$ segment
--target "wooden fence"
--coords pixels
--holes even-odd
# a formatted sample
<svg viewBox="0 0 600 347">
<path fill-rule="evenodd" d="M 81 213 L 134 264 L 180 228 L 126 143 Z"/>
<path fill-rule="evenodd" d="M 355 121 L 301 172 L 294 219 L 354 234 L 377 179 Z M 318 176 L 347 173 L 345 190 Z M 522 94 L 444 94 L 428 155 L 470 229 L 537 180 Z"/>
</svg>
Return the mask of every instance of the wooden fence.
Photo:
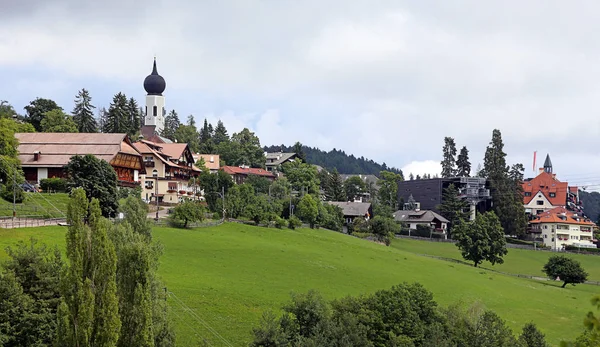
<svg viewBox="0 0 600 347">
<path fill-rule="evenodd" d="M 17 218 L 13 219 L 12 217 L 2 217 L 0 220 L 0 228 L 8 229 L 29 227 L 50 226 L 62 224 L 66 224 L 66 219 L 62 218 L 42 219 L 44 218 Z"/>
</svg>

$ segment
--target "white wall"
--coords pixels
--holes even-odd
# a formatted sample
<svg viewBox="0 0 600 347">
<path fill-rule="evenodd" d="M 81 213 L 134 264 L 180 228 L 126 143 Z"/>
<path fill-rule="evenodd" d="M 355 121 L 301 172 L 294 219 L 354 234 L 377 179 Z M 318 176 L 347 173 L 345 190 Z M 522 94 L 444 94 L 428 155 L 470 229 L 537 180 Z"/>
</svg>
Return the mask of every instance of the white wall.
<svg viewBox="0 0 600 347">
<path fill-rule="evenodd" d="M 38 183 L 43 179 L 47 179 L 48 177 L 48 169 L 46 168 L 38 168 L 37 179 L 38 177 Z"/>
<path fill-rule="evenodd" d="M 156 125 L 156 130 L 159 134 L 164 128 L 164 117 L 167 115 L 162 112 L 165 106 L 165 97 L 156 95 L 146 95 L 146 114 L 145 125 Z M 153 114 L 153 107 L 157 105 L 157 115 L 156 118 Z"/>
</svg>

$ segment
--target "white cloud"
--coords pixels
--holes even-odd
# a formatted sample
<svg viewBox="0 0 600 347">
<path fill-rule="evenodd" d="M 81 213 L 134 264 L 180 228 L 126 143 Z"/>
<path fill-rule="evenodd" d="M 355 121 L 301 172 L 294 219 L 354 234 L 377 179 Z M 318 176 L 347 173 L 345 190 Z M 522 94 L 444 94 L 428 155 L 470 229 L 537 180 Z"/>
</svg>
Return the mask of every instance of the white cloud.
<svg viewBox="0 0 600 347">
<path fill-rule="evenodd" d="M 444 136 L 453 136 L 459 146 L 468 146 L 474 168 L 480 162 L 493 128 L 501 128 L 510 161 L 522 161 L 527 168 L 533 150 L 551 153 L 557 173 L 597 172 L 600 161 L 593 160 L 600 136 L 596 102 L 600 96 L 600 44 L 596 39 L 600 24 L 594 17 L 600 4 L 576 1 L 552 6 L 540 0 L 509 6 L 503 1 L 464 2 L 459 5 L 441 2 L 308 0 L 301 2 L 266 2 L 234 0 L 221 2 L 166 1 L 162 0 L 85 2 L 70 0 L 7 3 L 0 15 L 0 52 L 0 71 L 30 71 L 30 75 L 4 81 L 0 95 L 17 85 L 26 101 L 48 91 L 47 78 L 37 77 L 36 71 L 51 71 L 58 96 L 71 102 L 75 91 L 63 91 L 77 79 L 94 80 L 112 93 L 111 85 L 130 85 L 132 90 L 141 89 L 141 80 L 149 72 L 151 56 L 158 55 L 160 72 L 167 80 L 166 96 L 183 92 L 191 97 L 169 105 L 182 115 L 195 114 L 198 124 L 206 117 L 214 124 L 221 118 L 231 134 L 249 126 L 265 145 L 298 142 L 328 150 L 333 147 L 395 166 L 425 165 L 414 174 L 439 172 L 423 163 L 439 163 Z M 203 95 L 201 103 L 193 95 Z"/>
<path fill-rule="evenodd" d="M 402 167 L 402 170 L 406 179 L 408 179 L 409 174 L 417 175 L 422 176 L 423 174 L 438 175 L 441 173 L 441 165 L 439 161 L 428 160 L 424 161 L 414 161 Z"/>
</svg>

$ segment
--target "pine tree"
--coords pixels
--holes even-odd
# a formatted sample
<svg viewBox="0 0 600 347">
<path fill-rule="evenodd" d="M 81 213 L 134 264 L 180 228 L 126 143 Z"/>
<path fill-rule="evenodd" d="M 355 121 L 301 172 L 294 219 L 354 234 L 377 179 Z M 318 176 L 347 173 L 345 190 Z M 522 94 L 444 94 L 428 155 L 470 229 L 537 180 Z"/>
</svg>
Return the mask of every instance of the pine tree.
<svg viewBox="0 0 600 347">
<path fill-rule="evenodd" d="M 108 119 L 108 111 L 103 107 L 98 110 L 98 114 L 97 121 L 99 131 L 103 133 L 107 133 Z"/>
<path fill-rule="evenodd" d="M 204 123 L 199 135 L 200 147 L 200 152 L 207 154 L 214 153 L 216 149 L 214 143 L 212 139 L 213 133 L 213 128 L 212 126 L 205 117 Z"/>
<path fill-rule="evenodd" d="M 222 121 L 218 120 L 217 124 L 214 131 L 213 140 L 213 141 L 216 147 L 217 146 L 222 143 L 225 142 L 229 141 L 229 136 L 225 127 Z"/>
<path fill-rule="evenodd" d="M 143 118 L 140 113 L 138 104 L 134 98 L 130 98 L 127 103 L 128 123 L 128 130 L 127 132 L 130 137 L 132 137 L 141 130 L 141 119 Z"/>
<path fill-rule="evenodd" d="M 94 117 L 93 108 L 94 110 L 95 106 L 91 104 L 91 97 L 88 91 L 84 88 L 78 92 L 75 101 L 75 105 L 73 111 L 73 119 L 75 122 L 80 133 L 93 133 L 98 132 L 98 125 Z"/>
<path fill-rule="evenodd" d="M 175 141 L 175 133 L 181 124 L 177 114 L 175 110 L 171 110 L 165 118 L 165 126 L 161 133 L 161 137 L 162 136 L 171 140 L 171 141 Z"/>
<path fill-rule="evenodd" d="M 328 178 L 328 185 L 329 191 L 326 192 L 326 195 L 329 201 L 346 201 L 346 195 L 344 190 L 343 181 L 339 173 L 336 168 L 334 168 Z"/>
<path fill-rule="evenodd" d="M 107 231 L 111 223 L 102 217 L 98 200 L 93 199 L 89 205 L 83 188 L 77 188 L 72 191 L 67 214 L 67 221 L 69 225 L 67 236 L 67 257 L 70 263 L 62 277 L 61 290 L 64 299 L 59 308 L 58 317 L 58 345 L 65 346 L 115 346 L 118 340 L 121 323 L 119 317 L 116 278 L 116 255 L 113 244 L 108 238 Z"/>
<path fill-rule="evenodd" d="M 458 189 L 456 188 L 454 184 L 450 184 L 448 187 L 443 190 L 442 199 L 442 203 L 437 207 L 441 215 L 450 221 L 450 227 L 452 228 L 457 225 L 461 221 L 469 221 L 469 215 L 468 211 L 469 207 L 466 201 L 460 198 Z"/>
<path fill-rule="evenodd" d="M 293 147 L 293 152 L 304 162 L 306 162 L 306 155 L 303 149 L 303 145 L 299 142 L 296 142 Z"/>
<path fill-rule="evenodd" d="M 524 166 L 519 163 L 511 166 L 509 173 L 509 184 L 512 185 L 513 192 L 512 197 L 512 201 L 509 201 L 511 210 L 510 209 L 510 214 L 513 218 L 507 221 L 507 230 L 511 230 L 516 235 L 521 238 L 526 236 L 526 228 L 528 223 L 527 216 L 525 213 L 523 205 L 523 185 L 522 187 L 523 180 Z"/>
<path fill-rule="evenodd" d="M 122 93 L 120 92 L 114 96 L 113 101 L 109 107 L 107 119 L 105 129 L 107 133 L 129 133 L 130 121 L 130 116 L 127 97 Z"/>
<path fill-rule="evenodd" d="M 411 181 L 415 179 L 413 174 L 411 172 L 409 175 L 409 180 Z"/>
<path fill-rule="evenodd" d="M 441 163 L 442 168 L 441 175 L 442 178 L 446 178 L 455 176 L 456 170 L 456 161 L 455 157 L 457 152 L 455 142 L 453 138 L 449 137 L 445 137 L 444 140 L 443 155 L 443 159 Z"/>
<path fill-rule="evenodd" d="M 457 171 L 456 175 L 460 177 L 470 177 L 471 169 L 471 164 L 469 160 L 468 151 L 467 147 L 463 146 L 460 151 L 459 155 L 458 155 L 456 164 L 457 166 Z"/>
</svg>

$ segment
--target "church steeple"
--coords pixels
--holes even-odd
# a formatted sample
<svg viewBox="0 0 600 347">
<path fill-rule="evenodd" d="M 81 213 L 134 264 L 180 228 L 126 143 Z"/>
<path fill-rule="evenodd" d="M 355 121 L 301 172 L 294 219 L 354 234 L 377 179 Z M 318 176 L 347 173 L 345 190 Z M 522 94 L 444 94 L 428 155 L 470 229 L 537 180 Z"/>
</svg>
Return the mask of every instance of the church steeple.
<svg viewBox="0 0 600 347">
<path fill-rule="evenodd" d="M 156 58 L 155 56 L 153 64 L 152 73 L 145 78 L 144 83 L 144 88 L 147 93 L 146 99 L 145 120 L 145 127 L 154 127 L 153 133 L 160 134 L 164 128 L 164 119 L 166 115 L 165 104 L 165 98 L 162 94 L 166 88 L 166 83 L 164 78 L 158 74 L 157 67 Z"/>
<path fill-rule="evenodd" d="M 551 174 L 553 171 L 552 163 L 550 159 L 549 154 L 547 154 L 544 164 L 544 171 Z"/>
</svg>

